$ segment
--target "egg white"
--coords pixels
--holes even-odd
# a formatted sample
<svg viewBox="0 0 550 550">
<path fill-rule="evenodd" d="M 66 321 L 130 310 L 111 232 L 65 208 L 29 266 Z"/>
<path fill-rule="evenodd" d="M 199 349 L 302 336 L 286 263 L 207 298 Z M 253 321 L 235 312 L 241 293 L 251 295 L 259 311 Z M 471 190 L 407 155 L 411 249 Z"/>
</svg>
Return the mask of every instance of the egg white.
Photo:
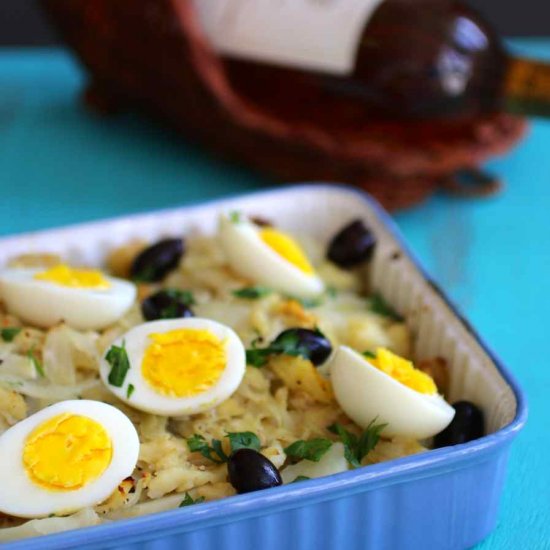
<svg viewBox="0 0 550 550">
<path fill-rule="evenodd" d="M 120 399 L 135 408 L 153 414 L 168 416 L 179 416 L 197 413 L 213 408 L 231 396 L 241 383 L 246 369 L 246 359 L 244 346 L 239 338 L 231 328 L 211 320 L 198 318 L 184 318 L 149 322 L 135 327 L 118 338 L 112 345 L 125 346 L 130 365 L 122 387 L 112 386 L 107 379 L 112 367 L 103 356 L 100 366 L 101 378 L 108 389 Z M 157 393 L 142 376 L 142 363 L 146 350 L 151 345 L 150 334 L 167 332 L 179 329 L 188 329 L 207 330 L 225 343 L 225 350 L 227 361 L 225 369 L 216 383 L 206 391 L 189 397 L 173 397 Z M 135 389 L 129 398 L 127 393 L 130 383 Z"/>
<path fill-rule="evenodd" d="M 323 292 L 324 286 L 322 281 L 317 275 L 305 273 L 282 257 L 264 242 L 259 235 L 258 228 L 252 223 L 244 219 L 239 221 L 232 221 L 225 215 L 221 215 L 219 226 L 219 241 L 223 249 L 229 264 L 240 275 L 257 283 L 292 296 L 307 298 L 312 298 Z"/>
<path fill-rule="evenodd" d="M 123 479 L 131 475 L 137 462 L 139 451 L 139 439 L 135 428 L 128 418 L 119 410 L 109 405 L 97 401 L 83 400 L 71 400 L 52 405 L 19 422 L 0 436 L 0 487 L 0 512 L 18 517 L 39 518 L 54 514 L 67 514 L 89 506 L 97 505 L 109 497 Z M 68 491 L 51 491 L 33 482 L 25 471 L 22 460 L 25 440 L 34 429 L 51 418 L 64 413 L 68 413 L 85 416 L 99 423 L 107 432 L 112 442 L 112 460 L 100 477 L 79 489 Z"/>
<path fill-rule="evenodd" d="M 110 285 L 108 289 L 76 288 L 59 285 L 48 281 L 33 279 L 36 274 L 44 269 L 16 268 L 7 268 L 0 272 L 0 295 L 9 312 L 31 325 L 43 328 L 49 328 L 63 322 L 78 330 L 99 330 L 112 324 L 124 315 L 134 302 L 136 295 L 136 288 L 134 284 L 120 279 L 104 276 Z"/>
<path fill-rule="evenodd" d="M 404 385 L 369 363 L 365 357 L 346 346 L 340 346 L 336 352 L 330 366 L 331 380 L 336 399 L 343 410 L 354 422 L 365 428 L 375 419 L 380 423 L 388 424 L 382 434 L 389 436 L 403 436 L 418 439 L 429 438 L 442 431 L 453 419 L 455 411 L 439 394 L 431 395 L 423 394 Z"/>
</svg>

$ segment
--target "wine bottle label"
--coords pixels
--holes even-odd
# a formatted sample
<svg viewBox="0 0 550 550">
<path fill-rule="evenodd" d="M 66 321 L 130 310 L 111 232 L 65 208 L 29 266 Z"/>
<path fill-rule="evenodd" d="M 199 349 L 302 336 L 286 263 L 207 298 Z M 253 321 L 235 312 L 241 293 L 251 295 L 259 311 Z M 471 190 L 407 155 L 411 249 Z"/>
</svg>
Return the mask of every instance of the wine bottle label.
<svg viewBox="0 0 550 550">
<path fill-rule="evenodd" d="M 349 74 L 353 71 L 359 43 L 366 25 L 378 6 L 384 0 L 193 0 L 197 12 L 206 34 L 216 51 L 222 55 L 290 67 L 341 75 Z"/>
</svg>

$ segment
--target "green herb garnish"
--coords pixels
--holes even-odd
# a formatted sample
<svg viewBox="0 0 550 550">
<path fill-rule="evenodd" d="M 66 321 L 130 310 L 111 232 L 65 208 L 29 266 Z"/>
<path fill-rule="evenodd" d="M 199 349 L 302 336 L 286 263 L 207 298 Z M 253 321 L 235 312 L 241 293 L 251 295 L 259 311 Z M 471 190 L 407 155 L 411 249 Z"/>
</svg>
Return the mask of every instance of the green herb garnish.
<svg viewBox="0 0 550 550">
<path fill-rule="evenodd" d="M 0 335 L 3 341 L 9 343 L 11 343 L 14 339 L 21 331 L 22 329 L 18 327 L 8 327 L 0 330 Z"/>
<path fill-rule="evenodd" d="M 233 223 L 240 223 L 241 219 L 241 215 L 240 212 L 236 211 L 233 211 L 229 213 L 229 220 Z"/>
<path fill-rule="evenodd" d="M 30 359 L 34 366 L 39 376 L 43 378 L 45 377 L 45 372 L 42 364 L 35 355 L 34 352 L 34 345 L 27 353 L 27 357 Z"/>
<path fill-rule="evenodd" d="M 246 349 L 246 361 L 248 365 L 254 367 L 259 368 L 264 366 L 267 362 L 268 358 L 272 353 L 271 348 L 267 348 L 263 349 Z"/>
<path fill-rule="evenodd" d="M 227 455 L 223 451 L 221 445 L 221 441 L 214 439 L 212 442 L 212 446 L 208 445 L 204 437 L 195 433 L 194 435 L 187 439 L 188 446 L 191 452 L 198 452 L 206 458 L 216 463 L 225 463 L 228 459 Z"/>
<path fill-rule="evenodd" d="M 383 298 L 381 294 L 375 292 L 369 299 L 369 307 L 372 312 L 385 317 L 391 318 L 392 320 L 401 322 L 405 319 Z"/>
<path fill-rule="evenodd" d="M 185 507 L 187 506 L 201 503 L 205 501 L 205 497 L 199 497 L 195 499 L 194 499 L 190 496 L 188 492 L 186 492 L 184 498 L 180 504 L 179 507 Z"/>
<path fill-rule="evenodd" d="M 120 346 L 111 346 L 105 358 L 107 362 L 111 365 L 111 370 L 108 376 L 108 380 L 111 385 L 118 387 L 122 387 L 127 373 L 130 368 L 130 364 L 125 347 L 125 342 Z"/>
<path fill-rule="evenodd" d="M 135 390 L 135 386 L 133 384 L 129 384 L 127 388 L 127 393 L 126 395 L 129 400 L 132 394 L 133 394 Z"/>
<path fill-rule="evenodd" d="M 294 356 L 301 356 L 307 359 L 309 358 L 309 348 L 304 345 L 297 332 L 290 330 L 286 330 L 277 336 L 270 346 L 272 353 L 289 355 Z"/>
<path fill-rule="evenodd" d="M 326 293 L 328 297 L 332 299 L 336 298 L 338 294 L 338 290 L 336 287 L 332 286 L 328 286 L 326 290 Z"/>
<path fill-rule="evenodd" d="M 297 476 L 291 483 L 302 482 L 300 481 L 310 480 L 311 478 L 307 476 L 301 475 Z"/>
<path fill-rule="evenodd" d="M 298 459 L 304 459 L 317 462 L 322 458 L 331 447 L 332 443 L 329 439 L 317 438 L 309 441 L 299 440 L 284 449 L 285 453 L 291 458 Z"/>
<path fill-rule="evenodd" d="M 363 356 L 370 359 L 376 359 L 376 354 L 367 350 L 362 353 Z"/>
<path fill-rule="evenodd" d="M 345 457 L 352 466 L 360 468 L 362 459 L 369 454 L 368 453 L 374 449 L 378 442 L 382 431 L 388 424 L 375 424 L 376 418 L 371 422 L 363 433 L 359 437 L 345 429 L 341 424 L 336 423 L 328 427 L 328 430 L 339 436 L 345 448 Z"/>
<path fill-rule="evenodd" d="M 257 286 L 250 287 L 246 287 L 232 292 L 233 295 L 239 298 L 248 299 L 254 300 L 262 298 L 271 294 L 273 290 L 267 287 Z"/>
<path fill-rule="evenodd" d="M 263 367 L 267 363 L 267 359 L 270 354 L 268 350 L 258 349 L 246 349 L 246 361 L 247 365 L 257 368 Z"/>
<path fill-rule="evenodd" d="M 338 294 L 338 290 L 333 286 L 328 286 L 324 294 L 313 298 L 301 298 L 294 296 L 287 296 L 287 298 L 296 301 L 302 305 L 305 309 L 310 309 L 322 306 L 325 302 L 327 298 L 332 299 L 336 298 Z"/>
<path fill-rule="evenodd" d="M 251 348 L 246 350 L 246 364 L 258 368 L 264 366 L 267 362 L 268 357 L 272 352 L 270 347 L 264 348 L 258 348 L 257 345 L 263 338 L 259 336 L 253 340 L 251 344 Z"/>
<path fill-rule="evenodd" d="M 228 436 L 230 443 L 232 453 L 238 450 L 238 449 L 247 448 L 253 449 L 259 451 L 261 447 L 261 442 L 257 435 L 251 432 L 238 432 L 234 433 L 227 433 L 227 438 Z"/>
<path fill-rule="evenodd" d="M 170 289 L 165 289 L 163 292 L 168 296 L 175 299 L 180 302 L 187 306 L 191 306 L 196 304 L 194 296 L 192 292 L 188 290 Z"/>
<path fill-rule="evenodd" d="M 142 268 L 139 272 L 132 274 L 132 280 L 136 283 L 147 283 L 155 281 L 156 277 L 156 270 L 153 266 L 149 266 Z"/>
<path fill-rule="evenodd" d="M 158 319 L 172 319 L 181 317 L 178 307 L 182 305 L 189 307 L 196 304 L 193 293 L 187 290 L 167 289 L 162 291 L 163 294 L 173 302 L 169 305 L 159 310 Z"/>
<path fill-rule="evenodd" d="M 228 461 L 229 457 L 223 450 L 222 442 L 217 439 L 213 439 L 210 446 L 203 436 L 198 434 L 195 434 L 186 440 L 190 451 L 199 453 L 206 458 L 216 463 L 223 463 Z M 259 451 L 261 447 L 260 439 L 252 432 L 233 432 L 225 434 L 229 440 L 231 450 L 230 454 L 242 448 L 249 448 Z"/>
<path fill-rule="evenodd" d="M 213 439 L 212 442 L 212 451 L 216 453 L 222 462 L 227 462 L 227 461 L 229 457 L 225 453 L 223 449 L 222 443 L 221 441 L 217 439 Z"/>
<path fill-rule="evenodd" d="M 299 333 L 292 329 L 289 329 L 284 331 L 273 340 L 270 345 L 264 348 L 256 348 L 256 340 L 252 344 L 252 348 L 246 350 L 246 356 L 247 364 L 254 367 L 261 367 L 266 364 L 270 355 L 279 355 L 283 354 L 296 357 L 300 356 L 308 360 L 311 358 L 312 349 L 301 339 Z M 324 338 L 323 333 L 317 328 L 314 329 L 315 334 Z"/>
<path fill-rule="evenodd" d="M 310 309 L 315 308 L 321 306 L 325 300 L 324 296 L 320 296 L 315 298 L 300 298 L 293 296 L 288 296 L 288 299 L 293 300 L 301 304 L 303 308 Z"/>
<path fill-rule="evenodd" d="M 302 340 L 299 332 L 292 329 L 288 329 L 279 335 L 271 344 L 271 348 L 275 348 L 276 352 L 292 356 L 299 356 L 305 359 L 311 359 L 312 348 Z M 315 335 L 321 338 L 325 338 L 324 334 L 317 327 L 312 331 Z"/>
</svg>

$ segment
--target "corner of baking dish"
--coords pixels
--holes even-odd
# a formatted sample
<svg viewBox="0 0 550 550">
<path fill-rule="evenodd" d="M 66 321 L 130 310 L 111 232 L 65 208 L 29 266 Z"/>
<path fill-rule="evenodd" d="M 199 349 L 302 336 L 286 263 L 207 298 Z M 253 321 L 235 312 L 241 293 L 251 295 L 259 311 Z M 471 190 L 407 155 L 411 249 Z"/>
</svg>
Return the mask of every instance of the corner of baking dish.
<svg viewBox="0 0 550 550">
<path fill-rule="evenodd" d="M 459 321 L 471 339 L 483 352 L 509 388 L 514 400 L 515 412 L 508 422 L 492 433 L 472 442 L 449 448 L 443 448 L 323 478 L 309 480 L 256 493 L 252 493 L 133 519 L 123 520 L 114 523 L 9 543 L 10 548 L 25 548 L 31 545 L 33 549 L 76 546 L 85 541 L 87 545 L 114 537 L 128 545 L 145 532 L 154 531 L 165 536 L 183 529 L 189 531 L 198 525 L 223 523 L 223 517 L 229 514 L 235 519 L 255 515 L 264 508 L 272 513 L 298 505 L 303 506 L 392 484 L 403 480 L 410 481 L 443 472 L 450 468 L 457 469 L 485 460 L 503 448 L 508 446 L 527 421 L 527 407 L 525 395 L 513 376 L 432 280 L 405 244 L 395 223 L 378 202 L 365 192 L 347 186 L 327 183 L 307 183 L 205 203 L 199 207 L 193 206 L 83 225 L 0 240 L 0 247 L 7 245 L 8 249 L 16 249 L 22 239 L 39 247 L 50 236 L 63 238 L 75 231 L 81 235 L 99 230 L 105 224 L 125 228 L 135 226 L 137 221 L 147 226 L 160 217 L 167 220 L 166 230 L 171 222 L 186 212 L 199 208 L 198 215 L 203 211 L 225 209 L 242 205 L 244 209 L 260 204 L 268 204 L 284 197 L 289 203 L 301 200 L 306 196 L 315 201 L 315 196 L 326 201 L 328 197 L 348 197 L 375 218 L 393 240 L 403 255 L 420 275 L 440 307 L 444 308 Z"/>
</svg>

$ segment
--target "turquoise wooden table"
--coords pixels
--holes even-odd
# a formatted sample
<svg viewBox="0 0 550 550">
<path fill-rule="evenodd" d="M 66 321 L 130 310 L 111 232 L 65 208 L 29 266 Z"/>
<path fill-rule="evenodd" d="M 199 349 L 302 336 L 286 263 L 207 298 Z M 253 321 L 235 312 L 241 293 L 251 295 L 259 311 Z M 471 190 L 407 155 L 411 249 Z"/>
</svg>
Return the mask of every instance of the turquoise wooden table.
<svg viewBox="0 0 550 550">
<path fill-rule="evenodd" d="M 550 334 L 545 318 L 550 308 L 550 122 L 536 122 L 528 139 L 507 158 L 493 162 L 490 169 L 504 177 L 508 184 L 506 191 L 494 199 L 467 201 L 438 196 L 415 209 L 397 214 L 397 221 L 414 251 L 520 380 L 528 395 L 530 407 L 529 424 L 514 446 L 499 524 L 493 535 L 480 547 L 484 550 L 550 548 Z M 0 50 L 0 235 L 189 203 L 219 196 L 257 189 L 270 184 L 244 170 L 223 164 L 149 123 L 130 117 L 100 120 L 86 112 L 77 102 L 84 77 L 71 57 L 62 50 Z M 513 46 L 527 53 L 550 58 L 550 41 L 515 42 Z"/>
</svg>

